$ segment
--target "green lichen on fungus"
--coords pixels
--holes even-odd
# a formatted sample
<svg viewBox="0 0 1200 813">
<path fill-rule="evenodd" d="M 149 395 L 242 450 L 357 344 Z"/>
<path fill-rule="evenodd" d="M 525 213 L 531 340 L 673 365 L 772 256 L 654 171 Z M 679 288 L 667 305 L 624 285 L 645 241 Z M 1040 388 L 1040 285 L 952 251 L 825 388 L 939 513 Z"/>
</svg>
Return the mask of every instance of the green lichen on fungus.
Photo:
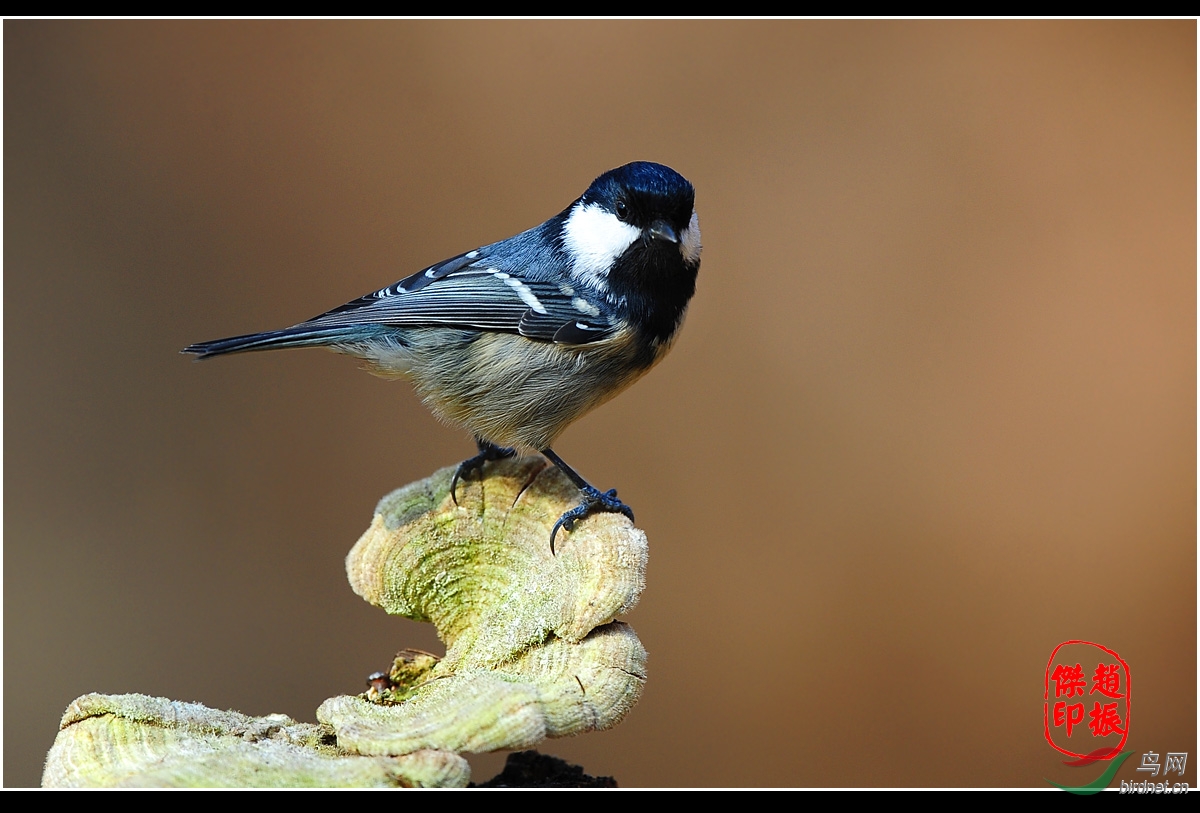
<svg viewBox="0 0 1200 813">
<path fill-rule="evenodd" d="M 457 503 L 448 495 L 453 468 L 395 491 L 380 502 L 371 525 L 346 558 L 351 587 L 366 600 L 390 613 L 433 622 L 448 651 L 443 659 L 411 650 L 400 652 L 386 676 L 378 676 L 364 695 L 330 698 L 318 710 L 319 725 L 301 724 L 280 714 L 259 718 L 141 695 L 84 695 L 69 706 L 46 764 L 43 785 L 63 787 L 100 786 L 464 786 L 470 770 L 460 753 L 529 747 L 547 737 L 561 737 L 614 726 L 638 699 L 645 679 L 646 654 L 632 628 L 614 619 L 634 606 L 643 587 L 647 549 L 645 536 L 620 514 L 596 514 L 558 535 L 556 556 L 549 549 L 550 530 L 559 516 L 578 502 L 578 491 L 558 470 L 537 457 L 488 463 L 484 480 L 459 481 Z"/>
<path fill-rule="evenodd" d="M 43 774 L 43 787 L 425 787 L 466 786 L 470 769 L 463 757 L 450 752 L 423 751 L 395 757 L 365 757 L 337 746 L 332 732 L 325 726 L 298 723 L 283 715 L 255 718 L 233 712 L 210 709 L 201 705 L 139 695 L 110 696 L 91 694 L 75 700 L 64 714 L 59 735 L 49 754 Z"/>
<path fill-rule="evenodd" d="M 317 717 L 337 730 L 339 742 L 365 754 L 399 754 L 426 747 L 471 752 L 528 747 L 548 736 L 565 736 L 614 725 L 637 700 L 645 677 L 645 652 L 631 628 L 612 619 L 634 606 L 644 585 L 646 537 L 620 514 L 595 514 L 559 536 L 556 554 L 549 547 L 549 532 L 560 515 L 578 501 L 578 492 L 565 477 L 539 457 L 489 463 L 486 480 L 459 481 L 457 506 L 448 493 L 453 468 L 391 493 L 379 503 L 373 523 L 348 556 L 347 569 L 352 588 L 365 599 L 393 614 L 433 621 L 447 648 L 446 655 L 401 704 L 383 706 L 364 698 L 336 697 L 322 704 Z"/>
</svg>

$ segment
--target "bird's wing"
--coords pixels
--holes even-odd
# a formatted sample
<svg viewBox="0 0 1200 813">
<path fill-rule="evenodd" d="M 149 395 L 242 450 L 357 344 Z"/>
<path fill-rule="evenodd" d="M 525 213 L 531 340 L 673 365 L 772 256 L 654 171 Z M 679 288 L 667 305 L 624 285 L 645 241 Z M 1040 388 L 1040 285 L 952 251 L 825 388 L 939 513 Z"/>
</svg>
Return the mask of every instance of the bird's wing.
<svg viewBox="0 0 1200 813">
<path fill-rule="evenodd" d="M 564 344 L 585 344 L 603 339 L 613 334 L 617 326 L 599 298 L 553 282 L 531 279 L 509 264 L 480 256 L 477 250 L 434 265 L 396 283 L 334 309 L 298 326 L 317 329 L 377 325 L 401 327 L 446 327 L 514 333 L 533 339 Z"/>
</svg>

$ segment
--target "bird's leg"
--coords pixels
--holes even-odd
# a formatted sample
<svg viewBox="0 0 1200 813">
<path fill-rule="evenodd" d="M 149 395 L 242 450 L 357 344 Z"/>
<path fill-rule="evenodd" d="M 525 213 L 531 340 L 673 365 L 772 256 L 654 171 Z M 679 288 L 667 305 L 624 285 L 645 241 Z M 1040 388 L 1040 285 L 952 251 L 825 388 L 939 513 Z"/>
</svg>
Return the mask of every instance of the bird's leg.
<svg viewBox="0 0 1200 813">
<path fill-rule="evenodd" d="M 500 447 L 476 436 L 475 441 L 480 453 L 459 464 L 453 476 L 450 491 L 453 500 L 457 506 L 456 488 L 457 482 L 461 479 L 468 479 L 473 473 L 479 472 L 482 480 L 482 469 L 486 462 L 510 458 L 516 455 L 515 448 Z"/>
<path fill-rule="evenodd" d="M 554 525 L 551 535 L 551 551 L 553 555 L 556 534 L 560 528 L 564 528 L 569 532 L 573 530 L 576 521 L 596 511 L 621 513 L 633 521 L 634 517 L 632 510 L 617 498 L 617 492 L 614 488 L 606 492 L 601 492 L 585 480 L 567 464 L 549 447 L 540 452 L 561 470 L 581 491 L 582 497 L 580 505 L 564 513 Z"/>
</svg>

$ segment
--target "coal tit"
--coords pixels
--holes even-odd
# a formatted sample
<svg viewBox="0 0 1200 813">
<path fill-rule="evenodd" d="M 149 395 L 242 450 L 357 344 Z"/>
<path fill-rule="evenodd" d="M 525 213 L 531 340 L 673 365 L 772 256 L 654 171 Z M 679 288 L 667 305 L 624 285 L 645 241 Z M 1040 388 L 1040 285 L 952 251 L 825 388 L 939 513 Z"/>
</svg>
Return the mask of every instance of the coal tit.
<svg viewBox="0 0 1200 813">
<path fill-rule="evenodd" d="M 459 479 L 481 470 L 485 462 L 513 456 L 517 448 L 537 450 L 552 462 L 581 490 L 581 504 L 562 515 L 551 532 L 551 550 L 559 528 L 571 531 L 578 520 L 597 510 L 634 516 L 613 490 L 601 493 L 554 453 L 551 445 L 569 424 L 634 382 L 663 357 L 676 337 L 694 290 L 702 252 L 692 184 L 673 170 L 657 163 L 634 162 L 602 174 L 564 211 L 528 231 L 432 265 L 394 284 L 289 328 L 193 344 L 182 351 L 204 359 L 228 353 L 295 347 L 321 347 L 363 359 L 368 370 L 383 377 L 408 379 L 438 417 L 471 431 L 480 453 L 459 465 L 451 484 L 452 497 Z"/>
</svg>

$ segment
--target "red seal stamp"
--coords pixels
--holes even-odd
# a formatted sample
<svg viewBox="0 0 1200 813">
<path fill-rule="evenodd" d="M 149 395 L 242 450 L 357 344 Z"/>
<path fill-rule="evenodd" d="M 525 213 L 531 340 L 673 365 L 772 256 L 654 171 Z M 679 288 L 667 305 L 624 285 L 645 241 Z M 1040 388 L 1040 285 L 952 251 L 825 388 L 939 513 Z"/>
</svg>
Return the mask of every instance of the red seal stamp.
<svg viewBox="0 0 1200 813">
<path fill-rule="evenodd" d="M 1058 645 L 1052 653 L 1046 667 L 1044 687 L 1044 733 L 1051 746 L 1067 756 L 1086 759 L 1102 753 L 1101 760 L 1120 754 L 1128 736 L 1130 713 L 1130 673 L 1128 665 L 1116 652 L 1098 644 L 1075 639 Z"/>
</svg>

